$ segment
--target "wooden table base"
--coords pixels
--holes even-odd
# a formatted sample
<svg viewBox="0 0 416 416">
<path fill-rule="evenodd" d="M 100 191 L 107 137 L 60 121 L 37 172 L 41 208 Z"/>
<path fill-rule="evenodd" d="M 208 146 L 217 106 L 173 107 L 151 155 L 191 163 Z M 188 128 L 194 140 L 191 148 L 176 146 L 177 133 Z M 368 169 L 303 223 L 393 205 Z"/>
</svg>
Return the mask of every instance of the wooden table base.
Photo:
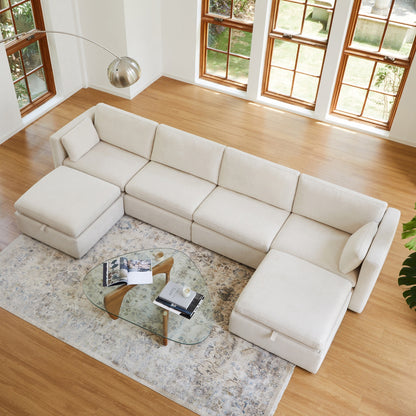
<svg viewBox="0 0 416 416">
<path fill-rule="evenodd" d="M 106 310 L 111 318 L 115 320 L 119 318 L 120 309 L 125 295 L 136 285 L 127 285 L 116 289 L 112 292 L 107 294 L 104 298 L 104 305 Z M 170 271 L 173 266 L 174 260 L 172 257 L 170 257 L 157 265 L 152 269 L 152 275 L 154 276 L 158 274 L 165 273 L 166 277 L 166 285 L 170 279 Z M 168 345 L 168 340 L 167 338 L 168 334 L 168 325 L 169 311 L 165 310 L 163 312 L 163 345 Z"/>
</svg>

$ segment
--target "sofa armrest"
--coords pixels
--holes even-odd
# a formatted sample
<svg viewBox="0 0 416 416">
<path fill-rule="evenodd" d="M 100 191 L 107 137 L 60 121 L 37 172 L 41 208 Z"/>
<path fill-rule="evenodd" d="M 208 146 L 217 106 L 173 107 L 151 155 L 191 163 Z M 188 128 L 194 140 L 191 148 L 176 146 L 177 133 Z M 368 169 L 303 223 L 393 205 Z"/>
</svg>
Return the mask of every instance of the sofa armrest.
<svg viewBox="0 0 416 416">
<path fill-rule="evenodd" d="M 392 243 L 398 224 L 400 217 L 400 211 L 396 209 L 389 207 L 380 223 L 379 228 L 375 236 L 368 252 L 362 264 L 358 278 L 357 284 L 353 292 L 348 308 L 360 314 L 363 310 L 374 287 L 385 261 Z"/>
<path fill-rule="evenodd" d="M 78 124 L 88 116 L 94 123 L 95 106 L 87 110 L 71 121 L 65 125 L 60 129 L 50 136 L 49 141 L 52 153 L 53 160 L 55 168 L 63 164 L 63 162 L 67 156 L 67 153 L 64 148 L 61 140 L 63 136 L 71 130 Z"/>
</svg>

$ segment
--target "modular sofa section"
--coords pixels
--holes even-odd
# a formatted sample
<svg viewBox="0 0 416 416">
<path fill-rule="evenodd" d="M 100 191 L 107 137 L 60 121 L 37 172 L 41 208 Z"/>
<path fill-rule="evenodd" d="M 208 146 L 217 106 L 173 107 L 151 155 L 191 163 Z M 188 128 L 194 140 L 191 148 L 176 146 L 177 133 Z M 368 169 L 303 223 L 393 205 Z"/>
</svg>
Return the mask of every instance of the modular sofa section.
<svg viewBox="0 0 416 416">
<path fill-rule="evenodd" d="M 151 154 L 157 123 L 155 122 L 110 106 L 101 103 L 79 116 L 52 136 L 50 140 L 53 153 L 55 166 L 64 165 L 91 175 L 116 185 L 123 191 L 128 181 L 148 163 Z"/>
<path fill-rule="evenodd" d="M 205 245 L 209 248 L 243 263 L 252 266 L 258 263 L 258 253 L 266 255 L 274 238 L 289 216 L 295 194 L 299 172 L 243 152 L 233 148 L 226 147 L 220 171 L 219 185 L 207 198 L 196 211 L 193 218 L 196 225 L 193 232 L 192 241 L 198 244 Z M 226 249 L 227 254 L 223 251 L 227 240 L 235 241 L 230 257 L 230 248 Z M 247 256 L 247 248 L 252 249 L 251 255 Z M 238 252 L 238 247 L 242 248 L 241 253 Z"/>
<path fill-rule="evenodd" d="M 253 275 L 237 301 L 230 319 L 230 331 L 281 357 L 290 361 L 313 373 L 317 372 L 330 346 L 345 313 L 351 297 L 352 287 L 350 282 L 319 267 L 291 255 L 271 249 Z"/>
<path fill-rule="evenodd" d="M 151 160 L 126 186 L 126 212 L 151 224 L 185 238 L 191 240 L 191 227 L 194 212 L 215 188 L 218 180 L 219 170 L 224 150 L 224 146 L 208 140 L 161 124 L 157 130 Z"/>
<path fill-rule="evenodd" d="M 354 289 L 349 308 L 357 313 L 362 311 L 375 284 L 376 278 L 380 272 L 395 233 L 400 215 L 398 211 L 387 207 L 387 203 L 360 193 L 305 174 L 301 174 L 294 201 L 292 213 L 288 220 L 278 234 L 271 247 L 299 257 L 334 273 L 352 282 Z M 302 229 L 302 245 L 297 242 L 292 235 L 298 235 Z M 304 250 L 305 245 L 309 250 Z"/>
<path fill-rule="evenodd" d="M 83 256 L 124 214 L 123 199 L 119 188 L 104 181 L 65 166 L 60 166 L 41 179 L 16 201 L 15 205 L 17 222 L 21 231 L 26 234 L 62 251 L 76 258 Z"/>
</svg>

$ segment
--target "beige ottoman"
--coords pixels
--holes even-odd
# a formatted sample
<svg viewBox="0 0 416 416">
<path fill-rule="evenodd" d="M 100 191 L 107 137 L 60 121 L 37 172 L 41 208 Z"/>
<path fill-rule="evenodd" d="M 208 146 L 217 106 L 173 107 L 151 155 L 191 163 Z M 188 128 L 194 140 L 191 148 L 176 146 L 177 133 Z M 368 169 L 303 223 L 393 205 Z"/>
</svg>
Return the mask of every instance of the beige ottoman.
<svg viewBox="0 0 416 416">
<path fill-rule="evenodd" d="M 313 373 L 317 372 L 329 348 L 346 311 L 352 292 L 352 286 L 349 281 L 337 275 L 294 256 L 272 249 L 259 266 L 240 296 L 231 315 L 229 328 L 231 332 Z"/>
<path fill-rule="evenodd" d="M 76 258 L 82 257 L 124 214 L 123 201 L 119 187 L 79 171 L 61 165 L 44 177 L 19 198 L 15 205 L 17 222 L 21 232 L 46 244 L 62 251 Z"/>
</svg>

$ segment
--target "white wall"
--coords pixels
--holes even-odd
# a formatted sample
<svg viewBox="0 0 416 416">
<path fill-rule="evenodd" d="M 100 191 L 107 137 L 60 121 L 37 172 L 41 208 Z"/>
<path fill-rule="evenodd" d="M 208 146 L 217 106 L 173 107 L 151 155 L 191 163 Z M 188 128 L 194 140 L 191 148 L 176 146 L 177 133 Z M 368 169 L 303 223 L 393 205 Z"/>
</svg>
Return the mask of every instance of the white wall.
<svg viewBox="0 0 416 416">
<path fill-rule="evenodd" d="M 80 35 L 103 46 L 116 55 L 124 57 L 127 53 L 127 46 L 123 2 L 119 0 L 116 3 L 112 0 L 78 0 L 77 5 L 79 13 L 80 29 Z M 110 53 L 86 41 L 82 41 L 82 46 L 85 52 L 85 62 L 87 81 L 87 86 L 128 98 L 130 97 L 128 89 L 118 89 L 112 86 L 108 80 L 106 71 L 108 66 L 114 58 Z"/>
<path fill-rule="evenodd" d="M 69 36 L 57 34 L 52 34 L 48 36 L 49 51 L 51 58 L 57 95 L 65 98 L 73 94 L 81 88 L 83 84 L 83 78 L 80 51 L 77 39 Z M 42 0 L 43 15 L 46 29 L 78 34 L 77 22 L 73 3 L 69 0 L 60 1 L 48 0 Z"/>
<path fill-rule="evenodd" d="M 400 142 L 414 146 L 416 146 L 416 59 L 414 59 L 412 66 L 410 69 L 405 88 L 398 108 L 396 114 L 390 133 L 391 138 Z"/>
<path fill-rule="evenodd" d="M 129 88 L 130 98 L 135 96 L 161 76 L 163 71 L 162 64 L 162 23 L 161 0 L 124 0 L 124 15 L 125 23 L 127 56 L 131 57 L 137 60 L 142 70 L 141 79 Z"/>
<path fill-rule="evenodd" d="M 201 10 L 200 8 L 201 2 L 194 0 L 162 0 L 162 8 L 161 19 L 162 23 L 163 57 L 163 69 L 164 75 L 190 83 L 194 83 L 199 74 L 199 35 Z"/>
<path fill-rule="evenodd" d="M 10 71 L 4 45 L 0 45 L 0 144 L 8 138 L 17 130 L 23 127 L 23 126 L 18 105 Z"/>
<path fill-rule="evenodd" d="M 65 98 L 71 95 L 80 89 L 83 85 L 83 75 L 79 45 L 77 38 L 58 34 L 49 34 L 48 39 L 49 49 L 53 68 L 55 83 L 58 95 Z M 60 0 L 59 2 L 52 0 L 42 0 L 42 6 L 46 30 L 64 31 L 70 33 L 77 34 L 78 32 L 76 11 L 71 0 Z"/>
</svg>

